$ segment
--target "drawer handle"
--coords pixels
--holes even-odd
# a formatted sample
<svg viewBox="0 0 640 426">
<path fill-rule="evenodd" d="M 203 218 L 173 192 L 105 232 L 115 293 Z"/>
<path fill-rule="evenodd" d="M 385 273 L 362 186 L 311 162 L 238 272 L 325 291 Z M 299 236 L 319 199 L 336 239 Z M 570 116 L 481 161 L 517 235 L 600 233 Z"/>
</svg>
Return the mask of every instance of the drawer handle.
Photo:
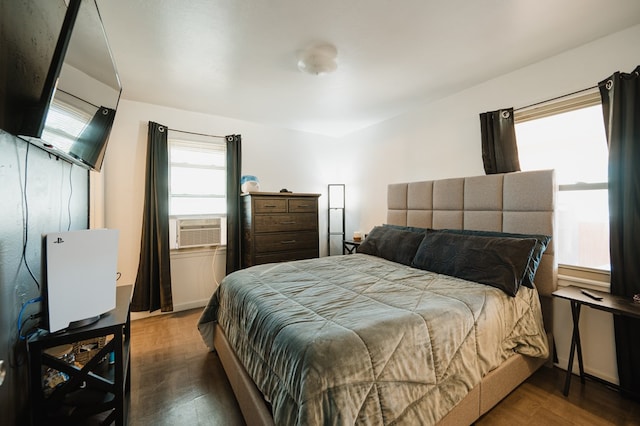
<svg viewBox="0 0 640 426">
<path fill-rule="evenodd" d="M 307 204 L 299 204 L 298 207 L 301 208 L 305 208 L 311 206 Z"/>
<path fill-rule="evenodd" d="M 281 241 L 281 244 L 295 244 L 296 242 L 296 240 L 284 240 L 286 241 Z"/>
<path fill-rule="evenodd" d="M 264 205 L 265 208 L 275 208 L 278 206 L 276 205 Z"/>
<path fill-rule="evenodd" d="M 282 225 L 289 225 L 296 224 L 296 222 L 294 221 L 283 221 L 279 223 Z"/>
</svg>

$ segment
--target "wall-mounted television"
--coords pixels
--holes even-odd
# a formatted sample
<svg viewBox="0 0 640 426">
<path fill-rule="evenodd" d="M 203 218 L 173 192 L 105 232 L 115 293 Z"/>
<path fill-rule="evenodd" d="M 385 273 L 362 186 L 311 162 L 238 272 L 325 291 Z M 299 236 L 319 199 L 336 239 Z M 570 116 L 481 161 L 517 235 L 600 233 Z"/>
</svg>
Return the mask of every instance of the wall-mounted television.
<svg viewBox="0 0 640 426">
<path fill-rule="evenodd" d="M 58 157 L 92 170 L 100 170 L 121 92 L 121 85 L 107 40 L 96 0 L 26 0 L 18 2 L 2 2 L 0 8 L 0 36 L 3 42 L 0 46 L 0 62 L 8 64 L 0 75 L 0 128 L 20 137 Z"/>
</svg>

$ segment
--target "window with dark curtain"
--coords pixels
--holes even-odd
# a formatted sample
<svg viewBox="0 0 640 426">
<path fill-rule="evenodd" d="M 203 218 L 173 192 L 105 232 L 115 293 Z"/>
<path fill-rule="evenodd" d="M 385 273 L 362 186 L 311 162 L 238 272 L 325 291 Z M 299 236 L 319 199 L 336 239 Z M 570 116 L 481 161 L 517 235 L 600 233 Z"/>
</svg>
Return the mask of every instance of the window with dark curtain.
<svg viewBox="0 0 640 426">
<path fill-rule="evenodd" d="M 241 268 L 241 234 L 240 211 L 240 189 L 241 167 L 241 135 L 230 135 L 226 136 L 227 146 L 227 228 L 226 271 L 227 275 Z"/>
<path fill-rule="evenodd" d="M 631 299 L 636 294 L 640 293 L 640 223 L 640 65 L 630 74 L 617 72 L 598 84 L 602 100 L 603 113 L 609 151 L 609 165 L 608 169 L 610 226 L 611 288 L 611 293 Z M 640 401 L 640 320 L 616 315 L 614 319 L 614 323 L 619 380 L 623 392 Z"/>
<path fill-rule="evenodd" d="M 169 191 L 167 134 L 168 130 L 165 126 L 149 121 L 148 130 L 148 138 L 145 191 L 140 258 L 131 306 L 131 311 L 148 311 L 152 312 L 159 309 L 163 312 L 173 311 L 171 283 L 169 236 Z"/>
<path fill-rule="evenodd" d="M 520 167 L 516 139 L 514 120 L 513 108 L 509 108 L 480 114 L 482 150 L 482 155 L 484 167 L 486 174 L 493 174 L 520 171 Z"/>
</svg>

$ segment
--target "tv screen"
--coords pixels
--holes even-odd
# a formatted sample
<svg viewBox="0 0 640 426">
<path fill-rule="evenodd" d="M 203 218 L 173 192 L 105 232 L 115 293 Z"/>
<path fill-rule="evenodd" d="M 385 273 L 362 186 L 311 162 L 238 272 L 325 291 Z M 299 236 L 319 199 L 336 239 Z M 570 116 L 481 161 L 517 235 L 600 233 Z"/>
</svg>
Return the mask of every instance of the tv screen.
<svg viewBox="0 0 640 426">
<path fill-rule="evenodd" d="M 33 0 L 22 2 L 8 2 L 18 4 L 10 7 L 17 13 L 8 15 L 1 10 L 3 24 L 10 21 L 11 25 L 2 29 L 2 36 L 17 41 L 1 48 L 3 63 L 18 64 L 0 85 L 0 123 L 0 127 L 18 136 L 58 157 L 92 170 L 100 170 L 121 92 L 121 87 L 95 0 L 70 0 L 67 8 L 65 0 Z M 37 72 L 37 78 L 25 78 L 20 75 Z M 30 22 L 34 16 L 40 17 L 36 27 Z M 30 28 L 32 32 L 24 32 L 23 26 Z M 42 70 L 46 63 L 47 71 L 44 76 Z M 18 79 L 22 83 L 12 88 Z M 34 93 L 40 94 L 36 100 Z"/>
</svg>

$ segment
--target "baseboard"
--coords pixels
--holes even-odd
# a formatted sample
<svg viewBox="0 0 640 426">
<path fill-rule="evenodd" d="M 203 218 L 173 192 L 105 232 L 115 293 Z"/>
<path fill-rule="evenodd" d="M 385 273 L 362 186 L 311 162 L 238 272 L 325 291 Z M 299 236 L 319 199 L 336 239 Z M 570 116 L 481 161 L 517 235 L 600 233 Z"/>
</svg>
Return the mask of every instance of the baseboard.
<svg viewBox="0 0 640 426">
<path fill-rule="evenodd" d="M 154 311 L 153 313 L 147 312 L 131 312 L 131 319 L 132 321 L 156 316 L 161 315 L 170 314 L 178 312 L 183 311 L 199 308 L 204 308 L 210 299 L 202 299 L 200 300 L 192 301 L 174 305 L 174 310 L 169 312 Z"/>
<path fill-rule="evenodd" d="M 585 364 L 584 368 L 585 372 L 591 375 L 599 378 L 612 384 L 619 385 L 619 380 L 617 376 L 607 372 L 595 369 L 589 368 Z M 553 365 L 561 369 L 566 371 L 568 362 L 568 358 L 558 357 L 558 362 Z M 572 370 L 572 374 L 579 375 L 579 367 L 577 359 L 577 354 L 574 357 L 574 362 Z"/>
</svg>

